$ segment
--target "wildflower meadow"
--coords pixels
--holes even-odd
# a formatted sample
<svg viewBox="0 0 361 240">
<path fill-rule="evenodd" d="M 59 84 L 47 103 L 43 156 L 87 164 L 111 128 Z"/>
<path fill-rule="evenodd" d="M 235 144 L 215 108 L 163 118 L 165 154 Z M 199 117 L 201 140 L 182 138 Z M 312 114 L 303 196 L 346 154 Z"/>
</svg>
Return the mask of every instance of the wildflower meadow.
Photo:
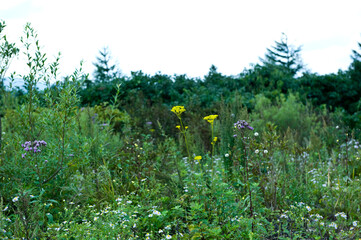
<svg viewBox="0 0 361 240">
<path fill-rule="evenodd" d="M 59 56 L 52 59 L 43 52 L 35 30 L 27 23 L 19 47 L 1 38 L 1 79 L 5 79 L 5 72 L 13 57 L 21 53 L 26 60 L 27 75 L 16 76 L 23 80 L 23 90 L 10 86 L 17 73 L 11 74 L 9 87 L 1 87 L 0 127 L 0 239 L 219 239 L 361 239 L 361 160 L 361 143 L 357 120 L 341 110 L 302 100 L 302 93 L 285 92 L 275 84 L 275 89 L 269 90 L 257 85 L 261 92 L 247 92 L 243 86 L 230 91 L 238 82 L 212 70 L 208 77 L 223 84 L 229 83 L 229 87 L 206 87 L 180 76 L 172 83 L 158 75 L 153 78 L 135 73 L 127 81 L 114 77 L 115 81 L 91 83 L 89 75 L 83 72 L 81 64 L 67 77 L 60 80 L 58 76 Z M 173 90 L 164 91 L 166 84 L 175 84 Z M 160 84 L 141 85 L 146 81 L 154 81 Z M 251 74 L 243 78 L 250 82 Z M 94 103 L 97 95 L 101 101 Z M 39 90 L 40 83 L 46 87 Z M 217 96 L 217 91 L 225 91 Z M 6 27 L 3 22 L 0 30 Z"/>
</svg>

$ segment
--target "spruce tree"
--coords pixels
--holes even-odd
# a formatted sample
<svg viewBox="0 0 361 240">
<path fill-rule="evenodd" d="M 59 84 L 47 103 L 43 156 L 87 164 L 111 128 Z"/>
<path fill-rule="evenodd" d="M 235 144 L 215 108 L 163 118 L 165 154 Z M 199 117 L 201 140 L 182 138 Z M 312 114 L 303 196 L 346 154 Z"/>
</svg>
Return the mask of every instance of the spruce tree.
<svg viewBox="0 0 361 240">
<path fill-rule="evenodd" d="M 100 56 L 96 58 L 97 62 L 93 63 L 93 64 L 96 68 L 93 75 L 94 75 L 95 82 L 106 83 L 104 82 L 109 82 L 118 77 L 119 77 L 120 74 L 115 65 L 110 65 L 111 58 L 109 50 L 107 47 L 106 47 L 99 51 Z"/>
<path fill-rule="evenodd" d="M 264 59 L 260 58 L 261 62 L 266 66 L 275 66 L 273 65 L 281 66 L 282 68 L 293 76 L 297 74 L 303 67 L 302 61 L 300 57 L 301 47 L 296 48 L 293 46 L 288 44 L 288 39 L 286 34 L 282 33 L 281 41 L 275 41 L 276 45 L 271 47 L 272 48 L 267 48 L 267 51 L 265 55 Z"/>
</svg>

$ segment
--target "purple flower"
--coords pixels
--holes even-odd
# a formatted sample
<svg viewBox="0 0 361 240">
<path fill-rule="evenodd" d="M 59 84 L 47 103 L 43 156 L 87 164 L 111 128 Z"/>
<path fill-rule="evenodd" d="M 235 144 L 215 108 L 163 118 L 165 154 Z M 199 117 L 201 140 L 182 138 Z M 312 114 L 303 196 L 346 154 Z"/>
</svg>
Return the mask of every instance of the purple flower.
<svg viewBox="0 0 361 240">
<path fill-rule="evenodd" d="M 235 123 L 234 124 L 235 128 L 238 128 L 240 130 L 246 128 L 251 129 L 249 130 L 254 130 L 254 128 L 249 125 L 249 123 L 244 120 L 240 120 Z"/>
<path fill-rule="evenodd" d="M 48 144 L 43 140 L 40 141 L 36 140 L 34 142 L 28 141 L 20 145 L 25 149 L 23 150 L 27 152 L 29 151 L 33 151 L 31 152 L 37 153 L 41 152 L 41 146 L 45 146 Z M 26 156 L 26 152 L 25 154 L 22 154 L 22 158 L 24 158 Z"/>
<path fill-rule="evenodd" d="M 145 123 L 148 125 L 152 125 L 152 123 L 153 122 L 149 121 Z"/>
<path fill-rule="evenodd" d="M 237 137 L 237 134 L 234 134 L 233 137 Z"/>
</svg>

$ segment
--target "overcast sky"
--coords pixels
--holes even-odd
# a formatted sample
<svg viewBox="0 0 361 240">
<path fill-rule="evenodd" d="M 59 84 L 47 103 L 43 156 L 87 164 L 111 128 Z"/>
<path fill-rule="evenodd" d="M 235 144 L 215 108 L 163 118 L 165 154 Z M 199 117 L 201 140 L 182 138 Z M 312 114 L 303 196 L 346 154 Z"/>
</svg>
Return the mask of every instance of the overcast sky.
<svg viewBox="0 0 361 240">
<path fill-rule="evenodd" d="M 246 1 L 240 0 L 116 0 L 60 0 L 0 0 L 0 18 L 6 21 L 6 33 L 9 40 L 21 46 L 19 40 L 26 22 L 30 22 L 37 32 L 40 43 L 50 60 L 60 51 L 62 55 L 59 72 L 63 75 L 71 74 L 79 65 L 80 60 L 84 59 L 84 71 L 91 74 L 94 70 L 93 63 L 98 55 L 98 51 L 104 47 L 109 47 L 113 60 L 119 67 L 123 74 L 129 75 L 131 71 L 141 71 L 152 75 L 159 71 L 165 74 L 186 74 L 191 77 L 202 77 L 208 73 L 210 67 L 213 63 L 221 73 L 228 75 L 237 75 L 253 63 L 259 63 L 259 57 L 263 57 L 268 47 L 274 45 L 274 41 L 281 39 L 282 32 L 287 34 L 289 43 L 296 46 L 302 45 L 301 57 L 310 71 L 322 74 L 336 72 L 340 69 L 347 69 L 351 61 L 350 56 L 353 49 L 358 49 L 357 43 L 361 41 L 361 0 L 300 0 L 250 0 Z M 13 61 L 12 69 L 21 72 L 26 70 L 20 58 Z"/>
</svg>

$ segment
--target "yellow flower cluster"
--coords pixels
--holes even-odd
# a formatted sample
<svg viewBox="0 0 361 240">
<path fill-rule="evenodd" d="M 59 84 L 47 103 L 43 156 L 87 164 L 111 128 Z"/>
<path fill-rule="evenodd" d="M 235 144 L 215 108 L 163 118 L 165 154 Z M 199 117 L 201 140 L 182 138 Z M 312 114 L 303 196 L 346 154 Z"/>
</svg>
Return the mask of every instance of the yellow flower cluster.
<svg viewBox="0 0 361 240">
<path fill-rule="evenodd" d="M 204 120 L 208 121 L 209 123 L 213 124 L 213 121 L 219 116 L 217 115 L 210 115 L 205 117 L 204 116 Z"/>
<path fill-rule="evenodd" d="M 181 114 L 187 110 L 183 107 L 185 106 L 175 106 L 170 110 L 173 112 L 178 116 L 179 119 L 181 115 Z"/>
<path fill-rule="evenodd" d="M 178 125 L 175 127 L 180 130 L 181 131 L 182 131 L 181 127 L 182 126 Z M 184 130 L 187 130 L 188 128 L 188 126 L 186 126 L 185 125 Z"/>
<path fill-rule="evenodd" d="M 193 158 L 199 162 L 202 158 L 201 156 L 197 156 Z"/>
</svg>

